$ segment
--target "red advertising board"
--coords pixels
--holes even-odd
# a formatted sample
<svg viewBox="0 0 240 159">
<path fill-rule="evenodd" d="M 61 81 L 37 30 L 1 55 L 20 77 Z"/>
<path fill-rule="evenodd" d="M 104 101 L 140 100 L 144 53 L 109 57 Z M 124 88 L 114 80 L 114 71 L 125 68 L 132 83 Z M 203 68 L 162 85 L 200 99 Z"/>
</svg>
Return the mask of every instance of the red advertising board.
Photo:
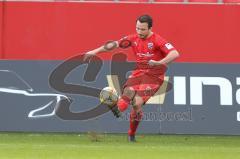
<svg viewBox="0 0 240 159">
<path fill-rule="evenodd" d="M 109 40 L 117 40 L 123 36 L 135 32 L 135 21 L 138 16 L 142 14 L 149 14 L 153 17 L 154 21 L 153 31 L 158 33 L 173 44 L 178 49 L 182 56 L 178 60 L 178 62 L 194 62 L 227 63 L 238 63 L 240 60 L 240 47 L 239 43 L 240 31 L 240 23 L 239 19 L 240 15 L 240 5 L 195 5 L 173 4 L 146 4 L 102 3 L 63 2 L 4 2 L 4 9 L 2 13 L 3 2 L 0 3 L 1 17 L 1 27 L 4 43 L 1 50 L 2 59 L 39 60 L 62 60 L 77 54 L 82 53 L 97 47 Z"/>
<path fill-rule="evenodd" d="M 3 3 L 5 2 L 1 1 L 0 4 L 0 18 L 1 16 L 0 21 L 0 58 L 2 58 L 3 49 L 2 46 L 3 42 L 3 38 L 2 34 L 3 30 L 2 25 L 3 25 L 2 21 L 3 23 L 3 13 L 2 15 L 3 11 Z"/>
</svg>

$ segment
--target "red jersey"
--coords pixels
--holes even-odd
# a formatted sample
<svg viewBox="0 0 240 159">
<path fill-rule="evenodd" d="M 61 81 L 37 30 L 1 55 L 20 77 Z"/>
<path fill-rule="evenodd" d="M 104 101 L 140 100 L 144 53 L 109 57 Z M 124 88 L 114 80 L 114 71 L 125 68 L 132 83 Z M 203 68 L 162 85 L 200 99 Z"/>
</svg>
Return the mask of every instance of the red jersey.
<svg viewBox="0 0 240 159">
<path fill-rule="evenodd" d="M 154 60 L 158 61 L 164 58 L 170 51 L 175 50 L 175 48 L 169 43 L 159 35 L 155 33 L 154 32 L 151 36 L 146 39 L 139 38 L 137 34 L 130 35 L 123 38 L 118 41 L 120 43 L 119 44 L 124 40 L 129 40 L 131 43 L 131 45 L 130 45 L 136 57 L 137 66 L 137 70 L 141 70 L 141 71 L 146 73 L 146 72 L 157 75 L 158 74 L 164 74 L 165 70 L 162 66 L 150 66 L 148 63 L 149 60 Z"/>
</svg>

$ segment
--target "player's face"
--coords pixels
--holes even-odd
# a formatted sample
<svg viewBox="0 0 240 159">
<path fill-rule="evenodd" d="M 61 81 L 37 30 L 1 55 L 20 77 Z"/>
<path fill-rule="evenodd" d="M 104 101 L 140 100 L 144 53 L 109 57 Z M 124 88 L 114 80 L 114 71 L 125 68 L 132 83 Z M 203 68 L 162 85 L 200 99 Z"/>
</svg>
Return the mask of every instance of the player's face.
<svg viewBox="0 0 240 159">
<path fill-rule="evenodd" d="M 148 23 L 142 23 L 139 21 L 137 21 L 136 26 L 136 31 L 139 37 L 143 39 L 147 38 L 151 31 L 151 27 L 149 30 L 148 25 Z"/>
</svg>

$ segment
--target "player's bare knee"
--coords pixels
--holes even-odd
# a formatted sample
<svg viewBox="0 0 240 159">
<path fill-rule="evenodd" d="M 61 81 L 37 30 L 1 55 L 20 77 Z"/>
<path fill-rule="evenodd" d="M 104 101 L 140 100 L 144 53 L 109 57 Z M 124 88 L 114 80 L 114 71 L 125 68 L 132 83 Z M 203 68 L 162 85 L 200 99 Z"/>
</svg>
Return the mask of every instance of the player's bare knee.
<svg viewBox="0 0 240 159">
<path fill-rule="evenodd" d="M 137 96 L 136 96 L 134 100 L 136 105 L 138 105 L 142 106 L 144 103 L 144 102 L 142 98 L 143 97 Z"/>
<path fill-rule="evenodd" d="M 126 87 L 124 90 L 124 93 L 123 94 L 131 98 L 133 98 L 135 94 L 135 93 L 134 89 L 130 87 Z"/>
</svg>

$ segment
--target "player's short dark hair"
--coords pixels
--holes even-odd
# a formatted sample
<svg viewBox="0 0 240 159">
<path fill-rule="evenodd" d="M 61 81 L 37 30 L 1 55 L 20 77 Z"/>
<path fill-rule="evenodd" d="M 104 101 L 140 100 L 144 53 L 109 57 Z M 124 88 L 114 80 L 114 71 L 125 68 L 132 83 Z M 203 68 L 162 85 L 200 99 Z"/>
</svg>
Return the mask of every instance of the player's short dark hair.
<svg viewBox="0 0 240 159">
<path fill-rule="evenodd" d="M 147 15 L 141 15 L 141 16 L 137 18 L 137 22 L 138 21 L 142 23 L 147 23 L 148 25 L 149 30 L 152 26 L 153 22 L 152 17 L 146 14 Z"/>
</svg>

